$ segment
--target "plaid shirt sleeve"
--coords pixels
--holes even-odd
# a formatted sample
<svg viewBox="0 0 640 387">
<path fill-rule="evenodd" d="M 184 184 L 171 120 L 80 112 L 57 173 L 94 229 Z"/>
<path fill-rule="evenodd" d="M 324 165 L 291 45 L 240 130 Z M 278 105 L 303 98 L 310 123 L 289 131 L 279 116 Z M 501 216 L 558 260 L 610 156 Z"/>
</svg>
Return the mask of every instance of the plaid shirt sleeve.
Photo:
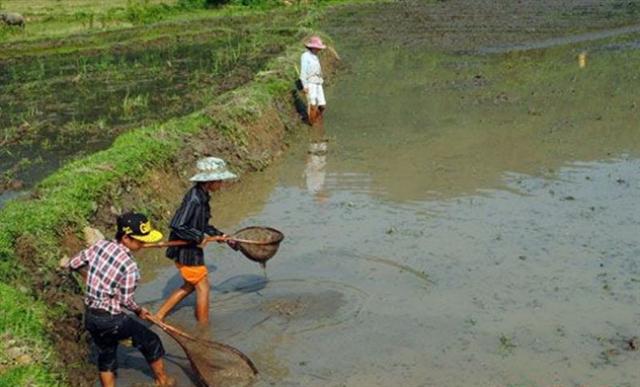
<svg viewBox="0 0 640 387">
<path fill-rule="evenodd" d="M 138 280 L 140 276 L 136 265 L 131 265 L 127 267 L 127 268 L 120 282 L 121 286 L 121 305 L 130 310 L 137 313 L 141 308 L 134 300 L 134 295 Z"/>
<path fill-rule="evenodd" d="M 96 252 L 95 245 L 93 245 L 88 248 L 83 250 L 75 256 L 69 261 L 69 268 L 73 270 L 77 270 L 79 268 L 88 264 L 89 260 L 95 256 Z"/>
</svg>

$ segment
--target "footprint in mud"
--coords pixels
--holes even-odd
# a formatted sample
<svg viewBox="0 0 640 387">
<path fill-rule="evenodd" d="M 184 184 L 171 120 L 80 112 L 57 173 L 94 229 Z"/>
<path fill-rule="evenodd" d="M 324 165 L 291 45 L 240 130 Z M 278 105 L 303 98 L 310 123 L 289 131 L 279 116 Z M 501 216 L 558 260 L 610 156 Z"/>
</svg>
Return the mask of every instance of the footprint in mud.
<svg viewBox="0 0 640 387">
<path fill-rule="evenodd" d="M 229 293 L 216 298 L 211 307 L 216 338 L 227 341 L 237 335 L 261 335 L 257 331 L 262 328 L 291 335 L 337 326 L 357 317 L 368 295 L 363 291 L 347 284 L 327 280 L 299 279 L 272 280 L 258 291 L 247 293 Z"/>
</svg>

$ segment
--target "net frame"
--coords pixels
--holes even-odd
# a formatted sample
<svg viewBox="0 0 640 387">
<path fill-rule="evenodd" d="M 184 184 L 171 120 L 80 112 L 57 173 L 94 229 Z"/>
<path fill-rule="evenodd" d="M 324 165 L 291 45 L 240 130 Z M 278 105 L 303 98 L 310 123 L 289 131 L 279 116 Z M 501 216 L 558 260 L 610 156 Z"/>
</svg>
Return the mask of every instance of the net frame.
<svg viewBox="0 0 640 387">
<path fill-rule="evenodd" d="M 278 230 L 270 227 L 255 226 L 252 226 L 241 229 L 234 233 L 232 238 L 236 243 L 238 248 L 245 257 L 264 266 L 268 260 L 272 258 L 277 252 L 280 244 L 284 238 L 284 234 Z"/>
<path fill-rule="evenodd" d="M 226 344 L 205 339 L 195 337 L 179 329 L 153 317 L 152 316 L 149 320 L 160 327 L 166 333 L 175 340 L 185 353 L 197 378 L 200 385 L 206 387 L 247 386 L 251 385 L 258 371 L 253 362 L 243 353 L 237 349 Z M 225 364 L 229 366 L 234 363 L 237 370 L 244 368 L 243 375 L 236 373 L 235 377 L 230 374 L 224 381 Z M 227 359 L 221 362 L 225 358 Z"/>
</svg>

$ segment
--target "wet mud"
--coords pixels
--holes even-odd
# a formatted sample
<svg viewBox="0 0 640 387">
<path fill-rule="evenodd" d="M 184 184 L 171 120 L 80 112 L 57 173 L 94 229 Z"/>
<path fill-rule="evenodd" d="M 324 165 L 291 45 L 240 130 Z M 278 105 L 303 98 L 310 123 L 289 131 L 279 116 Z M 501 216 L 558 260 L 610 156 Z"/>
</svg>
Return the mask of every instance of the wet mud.
<svg viewBox="0 0 640 387">
<path fill-rule="evenodd" d="M 324 22 L 348 68 L 327 89 L 328 105 L 324 128 L 315 128 L 258 179 L 213 197 L 213 212 L 230 230 L 250 225 L 271 225 L 283 231 L 286 237 L 264 276 L 259 266 L 221 245 L 206 250 L 212 286 L 210 335 L 249 354 L 260 372 L 255 386 L 532 386 L 635 385 L 639 377 L 637 294 L 640 284 L 636 242 L 640 216 L 636 204 L 640 196 L 640 134 L 637 130 L 636 92 L 640 84 L 634 70 L 640 59 L 638 32 L 538 47 L 535 42 L 627 26 L 635 15 L 635 8 L 621 2 L 584 1 L 561 2 L 408 2 L 339 7 Z M 181 282 L 169 262 L 145 269 L 146 282 L 139 291 L 140 300 L 153 309 Z M 188 298 L 167 320 L 186 326 L 193 323 L 193 298 Z M 125 382 L 143 381 L 146 375 L 132 366 L 120 374 Z M 533 49 L 482 54 L 481 48 L 524 45 Z M 187 386 L 190 379 L 181 358 L 170 369 Z M 237 194 L 261 183 L 269 187 L 261 196 Z"/>
</svg>

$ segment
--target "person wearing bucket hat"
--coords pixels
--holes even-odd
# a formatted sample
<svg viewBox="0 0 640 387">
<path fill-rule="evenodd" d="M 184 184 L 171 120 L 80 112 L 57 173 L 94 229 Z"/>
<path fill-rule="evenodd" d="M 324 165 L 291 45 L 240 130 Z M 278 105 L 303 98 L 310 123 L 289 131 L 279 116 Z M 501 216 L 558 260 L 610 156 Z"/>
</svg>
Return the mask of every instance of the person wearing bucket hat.
<svg viewBox="0 0 640 387">
<path fill-rule="evenodd" d="M 173 216 L 170 225 L 171 230 L 169 240 L 182 240 L 191 241 L 189 245 L 169 247 L 166 252 L 166 256 L 174 261 L 184 281 L 183 285 L 173 292 L 156 313 L 156 317 L 163 320 L 176 305 L 195 290 L 196 294 L 196 300 L 195 317 L 198 322 L 204 324 L 208 322 L 209 314 L 209 287 L 208 272 L 204 262 L 204 253 L 200 245 L 206 236 L 225 236 L 225 234 L 209 223 L 211 218 L 210 199 L 210 193 L 219 190 L 225 181 L 237 178 L 237 175 L 229 170 L 224 160 L 216 157 L 208 157 L 197 161 L 197 173 L 189 179 L 195 183 L 185 195 L 180 206 Z M 235 248 L 231 242 L 231 247 Z"/>
<path fill-rule="evenodd" d="M 306 51 L 301 55 L 300 76 L 300 80 L 303 86 L 303 90 L 307 97 L 308 111 L 308 124 L 313 125 L 316 123 L 321 122 L 322 116 L 326 106 L 326 102 L 323 89 L 323 82 L 322 71 L 319 59 L 317 55 L 319 51 L 326 48 L 319 36 L 312 36 L 305 43 Z"/>
<path fill-rule="evenodd" d="M 141 249 L 144 244 L 156 242 L 162 239 L 162 233 L 154 229 L 146 216 L 140 213 L 129 212 L 119 216 L 116 221 L 117 225 L 115 240 L 100 240 L 70 259 L 64 257 L 59 264 L 62 268 L 82 271 L 86 286 L 84 302 L 86 307 L 85 316 L 85 327 L 89 332 L 97 348 L 98 356 L 97 361 L 99 376 L 102 386 L 115 386 L 116 372 L 118 367 L 117 352 L 119 341 L 131 338 L 134 346 L 141 351 L 153 372 L 157 385 L 166 386 L 175 386 L 175 380 L 166 374 L 163 361 L 164 349 L 159 336 L 137 320 L 124 313 L 123 309 L 127 309 L 135 313 L 140 319 L 146 319 L 151 316 L 150 312 L 136 303 L 134 295 L 140 276 L 137 265 L 131 253 Z"/>
</svg>

